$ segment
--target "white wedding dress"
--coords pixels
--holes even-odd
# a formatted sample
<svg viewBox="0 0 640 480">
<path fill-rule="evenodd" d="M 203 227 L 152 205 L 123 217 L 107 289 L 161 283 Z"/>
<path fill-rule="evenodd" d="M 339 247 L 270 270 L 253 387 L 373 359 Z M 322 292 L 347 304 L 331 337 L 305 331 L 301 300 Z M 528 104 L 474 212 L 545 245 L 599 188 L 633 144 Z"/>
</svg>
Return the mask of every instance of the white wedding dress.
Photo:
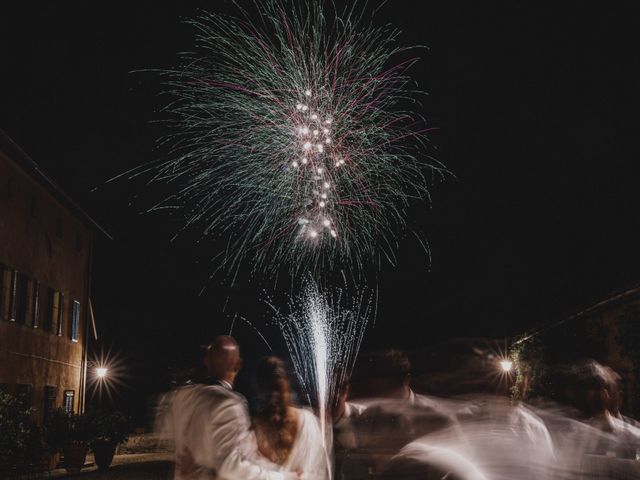
<svg viewBox="0 0 640 480">
<path fill-rule="evenodd" d="M 324 444 L 319 420 L 310 410 L 302 408 L 297 408 L 298 420 L 296 437 L 292 448 L 286 461 L 281 467 L 282 472 L 298 472 L 302 473 L 302 480 L 327 480 L 329 477 L 328 470 L 330 463 Z"/>
</svg>

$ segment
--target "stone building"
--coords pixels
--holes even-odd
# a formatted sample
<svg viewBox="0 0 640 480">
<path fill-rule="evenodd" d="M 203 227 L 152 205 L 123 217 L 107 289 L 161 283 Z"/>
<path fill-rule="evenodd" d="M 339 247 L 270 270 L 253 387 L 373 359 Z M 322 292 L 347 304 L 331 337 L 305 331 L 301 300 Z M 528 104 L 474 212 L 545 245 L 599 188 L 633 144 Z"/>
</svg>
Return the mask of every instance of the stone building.
<svg viewBox="0 0 640 480">
<path fill-rule="evenodd" d="M 87 345 L 92 323 L 90 312 L 91 266 L 94 233 L 105 234 L 103 230 L 56 185 L 25 152 L 0 130 L 0 389 L 21 397 L 35 409 L 35 421 L 42 422 L 53 408 L 60 407 L 76 412 L 83 411 L 87 377 Z"/>
</svg>

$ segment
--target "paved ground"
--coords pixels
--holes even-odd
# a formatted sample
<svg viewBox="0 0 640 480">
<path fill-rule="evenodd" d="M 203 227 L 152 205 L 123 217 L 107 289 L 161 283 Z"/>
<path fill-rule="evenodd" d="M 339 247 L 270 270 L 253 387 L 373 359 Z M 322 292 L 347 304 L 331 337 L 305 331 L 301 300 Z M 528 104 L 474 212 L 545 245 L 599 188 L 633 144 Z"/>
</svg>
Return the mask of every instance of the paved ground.
<svg viewBox="0 0 640 480">
<path fill-rule="evenodd" d="M 52 472 L 51 478 L 61 479 L 74 478 L 81 480 L 172 480 L 172 455 L 167 453 L 145 453 L 143 454 L 135 454 L 117 455 L 114 460 L 110 469 L 104 472 L 99 472 L 93 463 L 93 458 L 89 455 L 86 462 L 92 465 L 84 468 L 81 473 L 73 475 L 68 475 L 64 469 L 58 469 Z"/>
</svg>

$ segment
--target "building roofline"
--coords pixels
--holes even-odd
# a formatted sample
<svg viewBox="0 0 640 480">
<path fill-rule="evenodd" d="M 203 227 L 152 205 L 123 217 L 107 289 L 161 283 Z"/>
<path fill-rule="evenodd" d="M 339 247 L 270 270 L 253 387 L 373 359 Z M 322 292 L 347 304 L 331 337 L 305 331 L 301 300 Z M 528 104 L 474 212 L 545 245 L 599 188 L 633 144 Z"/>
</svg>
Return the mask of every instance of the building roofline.
<svg viewBox="0 0 640 480">
<path fill-rule="evenodd" d="M 54 180 L 50 178 L 32 158 L 0 128 L 0 151 L 3 152 L 22 169 L 34 179 L 66 208 L 74 214 L 86 225 L 92 229 L 102 234 L 110 240 L 114 238 L 79 206 Z"/>
<path fill-rule="evenodd" d="M 617 303 L 622 301 L 629 297 L 640 296 L 640 282 L 633 286 L 614 291 L 606 296 L 602 296 L 600 300 L 590 306 L 564 318 L 543 324 L 543 325 L 518 339 L 514 344 L 519 344 L 528 340 L 546 331 L 557 327 L 563 324 L 583 318 L 595 312 L 601 311 L 611 306 L 615 307 Z"/>
<path fill-rule="evenodd" d="M 629 297 L 640 295 L 640 285 L 636 284 L 635 286 L 619 290 L 608 295 L 601 300 L 582 310 L 568 317 L 567 320 L 573 320 L 613 305 Z"/>
</svg>

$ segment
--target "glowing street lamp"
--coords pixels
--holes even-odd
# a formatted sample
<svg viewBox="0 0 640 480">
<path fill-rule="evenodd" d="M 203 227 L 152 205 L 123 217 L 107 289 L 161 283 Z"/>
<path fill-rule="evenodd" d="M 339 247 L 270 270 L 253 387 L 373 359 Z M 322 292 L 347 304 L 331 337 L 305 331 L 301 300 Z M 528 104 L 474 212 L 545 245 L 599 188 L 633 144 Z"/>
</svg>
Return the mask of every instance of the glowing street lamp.
<svg viewBox="0 0 640 480">
<path fill-rule="evenodd" d="M 108 373 L 108 369 L 105 367 L 97 367 L 96 370 L 96 375 L 98 378 L 99 379 L 105 379 Z"/>
<path fill-rule="evenodd" d="M 503 372 L 507 373 L 511 372 L 513 367 L 513 362 L 508 359 L 504 359 L 500 361 L 500 366 Z"/>
</svg>

